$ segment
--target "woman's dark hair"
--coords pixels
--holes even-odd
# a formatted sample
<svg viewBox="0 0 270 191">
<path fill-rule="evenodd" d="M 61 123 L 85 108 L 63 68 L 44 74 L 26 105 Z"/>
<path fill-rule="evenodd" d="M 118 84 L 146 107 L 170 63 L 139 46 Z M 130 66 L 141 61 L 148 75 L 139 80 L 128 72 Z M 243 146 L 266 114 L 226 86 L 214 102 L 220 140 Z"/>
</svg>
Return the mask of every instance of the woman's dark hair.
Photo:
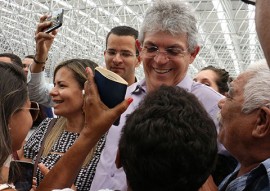
<svg viewBox="0 0 270 191">
<path fill-rule="evenodd" d="M 20 108 L 24 105 L 27 100 L 28 96 L 26 77 L 22 69 L 18 66 L 14 64 L 8 64 L 4 62 L 0 62 L 0 101 L 0 145 L 0 168 L 7 158 L 12 152 L 12 143 L 11 138 L 9 132 L 8 122 L 11 116 Z"/>
<path fill-rule="evenodd" d="M 234 78 L 230 77 L 229 72 L 228 72 L 224 69 L 218 68 L 211 65 L 208 66 L 203 68 L 202 67 L 201 71 L 206 70 L 211 70 L 217 74 L 218 78 L 216 82 L 216 85 L 217 83 L 219 93 L 223 94 L 224 95 L 227 91 L 228 93 L 229 88 L 228 83 L 230 83 L 233 79 Z"/>
</svg>

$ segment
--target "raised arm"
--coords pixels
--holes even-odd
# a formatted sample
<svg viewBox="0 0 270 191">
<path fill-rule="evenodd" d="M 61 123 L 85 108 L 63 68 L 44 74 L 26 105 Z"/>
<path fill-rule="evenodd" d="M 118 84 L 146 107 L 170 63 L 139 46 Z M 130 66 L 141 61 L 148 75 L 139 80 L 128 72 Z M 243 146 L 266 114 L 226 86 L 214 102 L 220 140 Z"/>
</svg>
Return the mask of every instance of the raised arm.
<svg viewBox="0 0 270 191">
<path fill-rule="evenodd" d="M 84 110 L 85 114 L 85 125 L 78 138 L 72 146 L 61 158 L 45 177 L 37 189 L 37 191 L 48 191 L 54 189 L 60 189 L 69 187 L 73 184 L 76 177 L 86 157 L 91 149 L 92 149 L 103 134 L 106 133 L 115 120 L 124 112 L 132 101 L 131 98 L 124 101 L 113 109 L 110 109 L 103 104 L 100 99 L 95 83 L 93 79 L 93 75 L 90 68 L 87 68 L 88 78 L 84 86 L 85 92 Z"/>
<path fill-rule="evenodd" d="M 35 101 L 48 107 L 52 106 L 52 102 L 51 98 L 49 94 L 50 91 L 53 86 L 53 84 L 48 84 L 45 80 L 45 76 L 44 69 L 46 61 L 48 57 L 48 53 L 54 40 L 55 36 L 58 32 L 56 30 L 51 32 L 52 33 L 47 33 L 43 32 L 44 30 L 50 26 L 51 22 L 46 21 L 47 15 L 45 15 L 41 17 L 35 33 L 36 47 L 36 52 L 33 63 L 30 66 L 28 80 L 29 95 L 31 100 Z"/>
<path fill-rule="evenodd" d="M 57 31 L 55 30 L 50 33 L 48 33 L 42 32 L 51 25 L 51 22 L 47 21 L 46 22 L 47 15 L 45 15 L 40 18 L 40 22 L 37 27 L 37 29 L 35 33 L 36 48 L 36 52 L 34 60 L 34 62 L 31 66 L 31 70 L 33 73 L 37 73 L 42 72 L 45 65 L 46 61 L 48 57 L 48 53 L 50 49 L 55 37 L 57 33 Z"/>
<path fill-rule="evenodd" d="M 256 0 L 256 6 L 255 17 L 256 29 L 260 43 L 262 47 L 263 51 L 269 67 L 270 67 L 270 32 L 269 34 L 270 28 L 270 1 L 268 0 Z"/>
</svg>

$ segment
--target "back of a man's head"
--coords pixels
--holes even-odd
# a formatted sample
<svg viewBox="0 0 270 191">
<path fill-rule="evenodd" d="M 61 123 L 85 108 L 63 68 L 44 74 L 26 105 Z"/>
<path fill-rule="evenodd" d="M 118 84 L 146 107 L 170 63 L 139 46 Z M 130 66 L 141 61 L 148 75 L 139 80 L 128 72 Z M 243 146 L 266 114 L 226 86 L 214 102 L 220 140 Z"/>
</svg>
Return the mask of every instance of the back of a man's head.
<svg viewBox="0 0 270 191">
<path fill-rule="evenodd" d="M 197 191 L 209 176 L 215 164 L 217 149 L 217 138 L 215 125 L 195 96 L 178 87 L 168 87 L 162 86 L 159 90 L 149 93 L 141 104 L 133 113 L 128 116 L 125 126 L 122 131 L 122 135 L 119 144 L 119 148 L 120 160 L 126 174 L 128 183 L 132 191 L 149 191 L 153 190 L 158 191 L 173 191 L 177 190 L 186 191 Z"/>
<path fill-rule="evenodd" d="M 10 59 L 10 63 L 13 64 L 15 64 L 22 68 L 23 68 L 23 66 L 22 61 L 20 57 L 12 53 L 2 53 L 1 52 L 0 57 L 5 57 Z M 6 60 L 5 62 L 7 62 Z"/>
</svg>

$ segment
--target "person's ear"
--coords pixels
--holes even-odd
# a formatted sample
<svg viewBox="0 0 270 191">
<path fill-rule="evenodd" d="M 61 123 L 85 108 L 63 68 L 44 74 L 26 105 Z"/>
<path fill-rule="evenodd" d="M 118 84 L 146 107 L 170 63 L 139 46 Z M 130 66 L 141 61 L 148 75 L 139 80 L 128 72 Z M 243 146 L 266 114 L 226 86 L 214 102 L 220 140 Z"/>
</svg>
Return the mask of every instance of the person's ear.
<svg viewBox="0 0 270 191">
<path fill-rule="evenodd" d="M 189 63 L 193 63 L 193 62 L 198 54 L 200 50 L 200 46 L 196 46 L 195 45 L 194 50 L 190 55 L 191 55 L 191 62 Z"/>
<path fill-rule="evenodd" d="M 138 67 L 139 66 L 141 62 L 141 58 L 139 54 L 137 57 L 137 62 L 136 67 Z"/>
<path fill-rule="evenodd" d="M 118 169 L 122 167 L 120 156 L 120 153 L 118 148 L 115 161 L 116 166 Z"/>
<path fill-rule="evenodd" d="M 137 38 L 135 44 L 137 49 L 138 49 L 139 52 L 141 52 L 142 48 L 141 49 L 141 44 Z"/>
<path fill-rule="evenodd" d="M 259 109 L 259 112 L 257 118 L 256 127 L 253 129 L 252 134 L 255 137 L 260 138 L 265 136 L 270 135 L 270 110 L 269 108 L 264 106 Z"/>
</svg>

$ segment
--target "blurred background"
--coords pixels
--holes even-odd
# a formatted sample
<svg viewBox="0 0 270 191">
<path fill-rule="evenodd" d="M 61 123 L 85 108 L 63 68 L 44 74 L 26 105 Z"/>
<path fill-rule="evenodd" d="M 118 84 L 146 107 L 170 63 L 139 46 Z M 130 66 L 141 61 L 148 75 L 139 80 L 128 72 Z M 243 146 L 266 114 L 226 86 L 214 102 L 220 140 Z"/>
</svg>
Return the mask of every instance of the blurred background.
<svg viewBox="0 0 270 191">
<path fill-rule="evenodd" d="M 112 27 L 120 25 L 127 25 L 136 28 L 138 31 L 145 12 L 152 3 L 152 0 L 0 0 L 0 52 L 11 52 L 16 54 L 22 58 L 26 55 L 35 53 L 35 48 L 34 33 L 40 16 L 58 8 L 63 8 L 65 12 L 63 24 L 56 38 L 50 53 L 48 61 L 46 64 L 46 76 L 51 79 L 55 65 L 64 60 L 77 57 L 91 59 L 104 66 L 103 53 L 105 49 L 105 39 L 107 34 Z M 236 76 L 246 68 L 250 63 L 263 58 L 263 54 L 256 35 L 254 18 L 255 10 L 255 6 L 245 4 L 238 0 L 179 0 L 188 3 L 192 5 L 196 11 L 198 20 L 199 33 L 199 37 L 201 48 L 199 55 L 189 69 L 191 77 L 203 67 L 211 65 L 226 69 L 232 77 Z M 137 71 L 138 80 L 144 77 L 142 66 Z"/>
</svg>

